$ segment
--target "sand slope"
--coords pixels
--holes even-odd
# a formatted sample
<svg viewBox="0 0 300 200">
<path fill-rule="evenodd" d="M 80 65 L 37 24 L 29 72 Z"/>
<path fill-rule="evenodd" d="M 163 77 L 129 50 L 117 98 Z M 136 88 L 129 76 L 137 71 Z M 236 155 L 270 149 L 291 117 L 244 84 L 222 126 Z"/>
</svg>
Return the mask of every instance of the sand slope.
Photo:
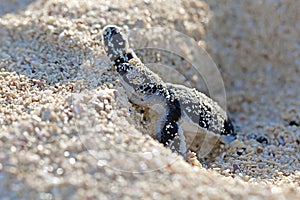
<svg viewBox="0 0 300 200">
<path fill-rule="evenodd" d="M 205 3 L 197 1 L 123 1 L 109 1 L 45 0 L 12 2 L 1 0 L 0 5 L 0 77 L 1 81 L 0 108 L 0 195 L 2 199 L 114 199 L 118 198 L 169 199 L 179 198 L 198 199 L 227 199 L 300 199 L 300 165 L 299 130 L 300 118 L 299 65 L 300 49 L 299 44 L 300 30 L 297 12 L 300 4 L 296 1 L 285 1 L 281 3 L 264 2 L 242 3 L 238 1 L 227 1 L 222 4 L 210 0 L 211 13 Z M 100 44 L 101 28 L 108 24 L 132 27 L 149 27 L 161 26 L 181 31 L 197 40 L 204 39 L 208 49 L 219 67 L 226 85 L 229 111 L 237 126 L 240 142 L 236 142 L 229 147 L 220 147 L 222 153 L 213 158 L 206 160 L 207 169 L 190 165 L 147 135 L 143 134 L 136 126 L 139 122 L 127 109 L 134 109 L 128 102 L 114 72 L 107 71 L 108 61 Z M 267 139 L 261 143 L 256 140 L 260 136 Z M 118 89 L 118 102 L 115 96 L 115 89 Z"/>
</svg>

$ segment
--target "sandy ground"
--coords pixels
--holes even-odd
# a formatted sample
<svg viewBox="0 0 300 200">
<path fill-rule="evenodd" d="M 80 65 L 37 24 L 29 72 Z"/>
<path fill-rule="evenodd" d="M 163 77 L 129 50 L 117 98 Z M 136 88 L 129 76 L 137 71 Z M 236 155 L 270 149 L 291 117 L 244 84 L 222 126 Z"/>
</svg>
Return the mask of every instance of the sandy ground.
<svg viewBox="0 0 300 200">
<path fill-rule="evenodd" d="M 277 1 L 223 1 L 221 5 L 218 1 L 210 0 L 208 4 L 198 1 L 121 1 L 80 1 L 72 0 L 16 1 L 0 0 L 0 77 L 1 81 L 0 108 L 0 199 L 125 199 L 178 199 L 182 198 L 195 199 L 300 199 L 300 90 L 300 43 L 299 2 L 295 0 Z M 127 100 L 123 90 L 118 83 L 118 78 L 115 73 L 107 70 L 108 62 L 100 43 L 101 29 L 108 24 L 115 24 L 129 28 L 136 27 L 142 28 L 161 27 L 175 29 L 192 37 L 202 46 L 207 48 L 220 70 L 226 87 L 228 111 L 235 124 L 239 139 L 229 146 L 220 145 L 213 156 L 200 160 L 203 166 L 192 166 L 150 137 L 140 127 L 146 127 L 143 117 Z"/>
</svg>

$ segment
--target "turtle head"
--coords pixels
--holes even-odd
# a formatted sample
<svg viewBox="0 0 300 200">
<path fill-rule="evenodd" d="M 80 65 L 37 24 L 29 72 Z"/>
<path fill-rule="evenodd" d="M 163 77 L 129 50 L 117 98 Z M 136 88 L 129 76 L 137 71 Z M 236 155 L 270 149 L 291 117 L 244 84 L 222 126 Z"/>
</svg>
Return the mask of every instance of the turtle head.
<svg viewBox="0 0 300 200">
<path fill-rule="evenodd" d="M 103 31 L 102 40 L 104 44 L 105 50 L 107 54 L 113 62 L 122 63 L 126 61 L 127 61 L 126 53 L 128 49 L 128 41 L 126 35 L 122 32 L 121 28 L 113 25 L 109 25 L 104 27 Z"/>
</svg>

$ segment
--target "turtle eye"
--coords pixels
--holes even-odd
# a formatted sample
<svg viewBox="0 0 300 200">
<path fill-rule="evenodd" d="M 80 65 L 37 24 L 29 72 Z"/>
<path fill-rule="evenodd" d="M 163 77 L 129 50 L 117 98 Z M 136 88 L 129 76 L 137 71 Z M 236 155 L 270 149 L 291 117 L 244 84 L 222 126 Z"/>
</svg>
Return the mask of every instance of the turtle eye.
<svg viewBox="0 0 300 200">
<path fill-rule="evenodd" d="M 118 28 L 114 26 L 108 26 L 104 28 L 103 33 L 104 40 L 108 41 L 109 40 L 120 32 L 120 30 L 118 30 Z"/>
</svg>

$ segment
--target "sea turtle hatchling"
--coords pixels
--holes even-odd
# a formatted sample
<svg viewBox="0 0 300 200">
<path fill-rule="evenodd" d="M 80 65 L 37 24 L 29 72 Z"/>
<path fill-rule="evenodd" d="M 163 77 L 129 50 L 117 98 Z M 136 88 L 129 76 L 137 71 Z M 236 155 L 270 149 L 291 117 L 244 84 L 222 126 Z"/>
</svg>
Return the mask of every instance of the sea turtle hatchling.
<svg viewBox="0 0 300 200">
<path fill-rule="evenodd" d="M 112 25 L 108 25 L 103 30 L 103 41 L 106 52 L 112 62 L 113 66 L 120 76 L 120 81 L 126 92 L 130 101 L 139 106 L 146 107 L 153 110 L 159 108 L 156 127 L 156 139 L 160 142 L 172 149 L 172 151 L 181 154 L 185 159 L 188 148 L 192 143 L 195 137 L 202 135 L 202 145 L 194 147 L 193 151 L 199 152 L 211 147 L 209 144 L 210 136 L 219 138 L 220 136 L 235 139 L 236 134 L 232 124 L 228 118 L 225 111 L 214 101 L 199 91 L 181 85 L 177 85 L 169 83 L 165 83 L 160 77 L 144 65 L 129 46 L 127 36 L 119 27 Z"/>
</svg>

